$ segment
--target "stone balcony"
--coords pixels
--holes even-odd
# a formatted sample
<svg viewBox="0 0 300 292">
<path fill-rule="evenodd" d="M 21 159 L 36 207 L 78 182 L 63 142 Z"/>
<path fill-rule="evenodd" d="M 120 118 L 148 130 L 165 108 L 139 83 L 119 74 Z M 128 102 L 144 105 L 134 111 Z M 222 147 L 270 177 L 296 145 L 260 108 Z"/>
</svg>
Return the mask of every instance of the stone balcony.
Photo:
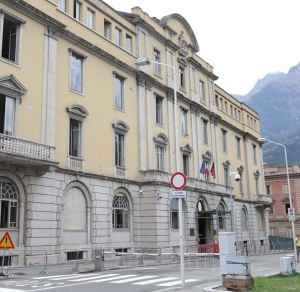
<svg viewBox="0 0 300 292">
<path fill-rule="evenodd" d="M 272 198 L 269 196 L 267 196 L 259 194 L 260 195 L 253 195 L 253 200 L 256 204 L 256 207 L 268 207 L 272 205 L 273 203 Z"/>
<path fill-rule="evenodd" d="M 38 168 L 43 168 L 57 165 L 58 164 L 55 160 L 55 147 L 15 137 L 2 134 L 0 134 L 0 152 L 1 162 L 13 163 L 25 166 L 30 166 Z"/>
</svg>

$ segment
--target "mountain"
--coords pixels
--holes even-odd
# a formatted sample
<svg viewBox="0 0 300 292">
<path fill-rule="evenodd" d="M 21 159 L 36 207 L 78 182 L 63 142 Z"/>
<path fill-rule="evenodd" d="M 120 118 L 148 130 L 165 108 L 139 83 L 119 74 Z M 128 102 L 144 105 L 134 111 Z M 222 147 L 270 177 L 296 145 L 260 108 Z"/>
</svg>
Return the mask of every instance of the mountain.
<svg viewBox="0 0 300 292">
<path fill-rule="evenodd" d="M 288 157 L 289 164 L 300 164 L 300 77 L 300 62 L 297 66 L 291 67 L 288 73 L 276 73 L 268 74 L 262 79 L 258 80 L 253 89 L 246 96 L 234 96 L 239 100 L 243 102 L 255 110 L 259 114 L 261 133 L 261 137 L 265 137 L 273 141 L 283 144 L 287 147 Z M 266 143 L 263 147 L 264 158 L 264 162 L 271 163 L 285 164 L 284 153 L 282 148 L 270 143 Z"/>
</svg>

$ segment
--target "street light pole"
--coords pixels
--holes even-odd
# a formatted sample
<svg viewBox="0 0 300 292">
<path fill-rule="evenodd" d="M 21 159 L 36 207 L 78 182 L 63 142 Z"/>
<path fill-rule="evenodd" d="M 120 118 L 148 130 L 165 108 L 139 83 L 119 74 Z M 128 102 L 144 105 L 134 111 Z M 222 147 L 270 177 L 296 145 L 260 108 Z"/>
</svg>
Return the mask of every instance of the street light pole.
<svg viewBox="0 0 300 292">
<path fill-rule="evenodd" d="M 238 172 L 231 172 L 229 173 L 230 189 L 230 195 L 231 211 L 230 210 L 231 218 L 231 232 L 234 232 L 234 218 L 233 207 L 234 207 L 232 195 L 232 191 L 231 176 L 235 176 L 236 180 L 240 181 L 240 176 Z"/>
<path fill-rule="evenodd" d="M 160 65 L 162 65 L 168 67 L 172 69 L 173 77 L 174 100 L 174 115 L 175 137 L 175 147 L 176 167 L 176 171 L 178 172 L 180 171 L 179 152 L 179 142 L 178 123 L 177 100 L 177 93 L 176 72 L 175 67 L 171 65 L 150 60 L 147 58 L 139 58 L 134 62 L 138 66 L 149 65 L 150 63 L 154 63 Z M 184 287 L 185 283 L 185 267 L 184 260 L 183 239 L 184 235 L 183 230 L 183 217 L 182 198 L 178 198 L 179 216 L 179 221 L 180 243 L 180 249 L 181 269 L 181 273 L 182 287 Z"/>
<path fill-rule="evenodd" d="M 288 166 L 287 155 L 286 146 L 282 144 L 275 142 L 265 138 L 258 138 L 257 141 L 262 143 L 269 142 L 280 146 L 284 148 L 285 162 L 286 167 L 286 171 L 288 187 L 289 200 L 290 208 L 294 208 L 292 206 L 292 200 L 290 184 L 289 173 Z M 297 260 L 297 253 L 295 243 L 295 232 L 294 221 L 292 220 L 291 219 L 292 227 L 293 244 L 294 248 L 295 260 Z"/>
</svg>

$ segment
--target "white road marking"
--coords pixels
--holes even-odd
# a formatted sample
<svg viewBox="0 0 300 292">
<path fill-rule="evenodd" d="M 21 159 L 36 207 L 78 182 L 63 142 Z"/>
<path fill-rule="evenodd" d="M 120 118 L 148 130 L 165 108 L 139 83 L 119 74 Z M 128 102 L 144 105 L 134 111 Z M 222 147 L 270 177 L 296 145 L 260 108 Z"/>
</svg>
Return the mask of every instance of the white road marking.
<svg viewBox="0 0 300 292">
<path fill-rule="evenodd" d="M 178 285 L 182 283 L 182 281 L 180 280 L 177 281 L 169 282 L 162 284 L 158 284 L 157 286 L 169 287 L 172 286 Z M 201 280 L 193 279 L 186 279 L 185 281 L 186 283 L 190 282 L 194 282 L 199 281 Z"/>
<path fill-rule="evenodd" d="M 70 281 L 76 282 L 83 281 L 92 280 L 97 279 L 110 277 L 120 275 L 118 274 L 108 274 L 106 275 L 100 275 L 91 277 L 76 279 L 71 279 Z"/>
<path fill-rule="evenodd" d="M 110 281 L 126 278 L 132 277 L 136 277 L 139 275 L 122 275 L 124 276 L 119 276 L 115 277 L 102 279 L 90 281 L 88 282 L 97 282 L 95 283 L 101 282 Z"/>
<path fill-rule="evenodd" d="M 174 280 L 179 278 L 171 277 L 167 277 L 169 278 L 162 278 L 156 279 L 145 281 L 140 282 L 136 283 L 132 283 L 135 285 L 144 285 L 156 283 L 161 282 Z"/>
<path fill-rule="evenodd" d="M 141 277 L 137 277 L 129 279 L 119 280 L 118 280 L 110 283 L 126 283 L 135 281 L 140 280 L 154 278 L 158 276 L 139 276 Z"/>
</svg>

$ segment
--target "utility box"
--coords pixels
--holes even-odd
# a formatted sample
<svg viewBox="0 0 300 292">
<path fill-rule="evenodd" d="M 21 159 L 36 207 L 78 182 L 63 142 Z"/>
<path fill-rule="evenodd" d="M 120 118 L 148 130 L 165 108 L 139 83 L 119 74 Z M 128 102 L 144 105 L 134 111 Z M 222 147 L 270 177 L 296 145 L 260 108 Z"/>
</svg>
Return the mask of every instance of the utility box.
<svg viewBox="0 0 300 292">
<path fill-rule="evenodd" d="M 95 252 L 95 271 L 103 271 L 104 269 L 104 253 L 102 249 L 96 249 Z"/>
<path fill-rule="evenodd" d="M 291 275 L 293 271 L 293 258 L 291 257 L 281 257 L 280 260 L 280 273 L 284 275 Z"/>
</svg>

